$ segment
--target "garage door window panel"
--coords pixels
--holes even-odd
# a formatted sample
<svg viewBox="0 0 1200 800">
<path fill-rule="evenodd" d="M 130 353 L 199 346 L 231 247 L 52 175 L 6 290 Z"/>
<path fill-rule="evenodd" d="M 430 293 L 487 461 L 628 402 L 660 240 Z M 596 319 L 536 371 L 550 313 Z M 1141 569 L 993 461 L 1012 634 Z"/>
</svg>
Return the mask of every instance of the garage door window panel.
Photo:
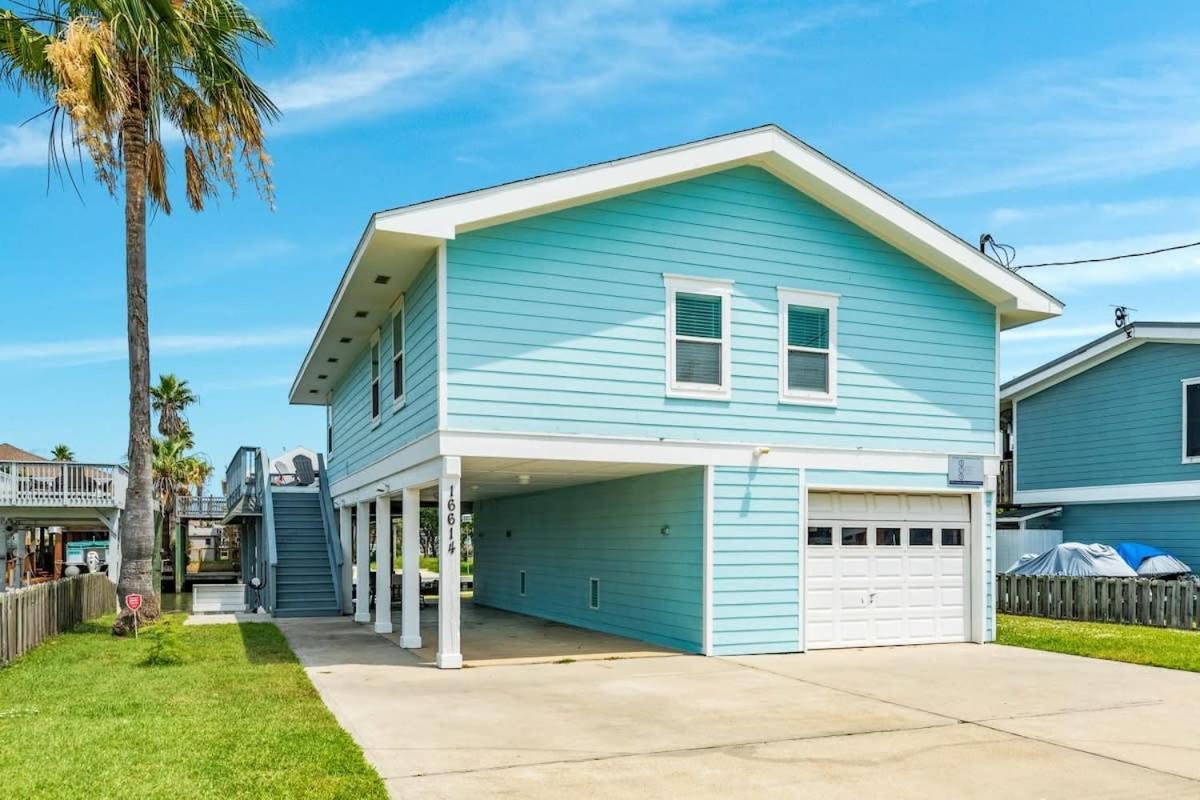
<svg viewBox="0 0 1200 800">
<path fill-rule="evenodd" d="M 934 529 L 930 527 L 914 527 L 909 529 L 909 546 L 922 547 L 929 546 L 933 546 L 933 537 Z"/>
<path fill-rule="evenodd" d="M 885 547 L 901 547 L 902 529 L 898 527 L 879 527 L 875 529 L 875 542 L 876 546 Z"/>
<path fill-rule="evenodd" d="M 866 547 L 868 542 L 867 535 L 868 529 L 864 526 L 849 526 L 841 528 L 841 542 L 842 546 L 851 547 Z"/>
<path fill-rule="evenodd" d="M 810 526 L 808 529 L 808 545 L 813 546 L 832 546 L 833 542 L 833 528 L 826 526 Z"/>
</svg>

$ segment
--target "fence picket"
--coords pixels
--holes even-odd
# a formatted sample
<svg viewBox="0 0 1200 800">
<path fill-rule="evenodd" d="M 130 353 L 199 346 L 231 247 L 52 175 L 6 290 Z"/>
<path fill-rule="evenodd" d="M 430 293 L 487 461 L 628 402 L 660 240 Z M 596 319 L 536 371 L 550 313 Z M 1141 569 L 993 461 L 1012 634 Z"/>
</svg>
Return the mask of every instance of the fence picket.
<svg viewBox="0 0 1200 800">
<path fill-rule="evenodd" d="M 104 573 L 91 573 L 13 590 L 0 594 L 0 666 L 9 663 L 53 636 L 67 631 L 84 622 L 116 609 L 115 587 Z"/>
<path fill-rule="evenodd" d="M 1137 579 L 1064 576 L 1027 576 L 1002 574 L 997 576 L 997 610 L 1003 613 L 1059 619 L 1110 622 L 1194 630 L 1200 627 L 1200 583 L 1192 580 Z"/>
</svg>

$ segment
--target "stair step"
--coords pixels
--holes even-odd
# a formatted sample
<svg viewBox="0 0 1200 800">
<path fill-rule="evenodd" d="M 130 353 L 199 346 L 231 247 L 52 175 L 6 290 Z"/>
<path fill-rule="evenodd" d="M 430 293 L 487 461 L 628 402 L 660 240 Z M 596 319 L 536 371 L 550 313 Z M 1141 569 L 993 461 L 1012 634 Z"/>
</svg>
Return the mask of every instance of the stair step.
<svg viewBox="0 0 1200 800">
<path fill-rule="evenodd" d="M 339 607 L 334 606 L 308 606 L 285 608 L 281 607 L 277 607 L 273 616 L 282 618 L 287 617 L 317 617 L 340 616 L 341 612 Z"/>
</svg>

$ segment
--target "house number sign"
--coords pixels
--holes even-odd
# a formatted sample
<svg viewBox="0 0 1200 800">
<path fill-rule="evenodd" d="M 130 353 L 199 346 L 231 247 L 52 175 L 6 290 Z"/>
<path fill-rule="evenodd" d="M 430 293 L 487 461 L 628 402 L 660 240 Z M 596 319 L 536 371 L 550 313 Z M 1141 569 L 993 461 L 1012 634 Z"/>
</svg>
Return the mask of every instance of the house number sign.
<svg viewBox="0 0 1200 800">
<path fill-rule="evenodd" d="M 445 504 L 446 514 L 445 518 L 446 526 L 446 535 L 447 539 L 446 550 L 447 554 L 453 554 L 456 552 L 455 531 L 455 527 L 457 520 L 457 503 L 454 494 L 454 487 L 453 484 L 449 487 L 449 493 Z"/>
<path fill-rule="evenodd" d="M 982 458 L 973 457 L 951 456 L 949 460 L 948 471 L 948 483 L 952 486 L 984 486 L 984 467 Z"/>
</svg>

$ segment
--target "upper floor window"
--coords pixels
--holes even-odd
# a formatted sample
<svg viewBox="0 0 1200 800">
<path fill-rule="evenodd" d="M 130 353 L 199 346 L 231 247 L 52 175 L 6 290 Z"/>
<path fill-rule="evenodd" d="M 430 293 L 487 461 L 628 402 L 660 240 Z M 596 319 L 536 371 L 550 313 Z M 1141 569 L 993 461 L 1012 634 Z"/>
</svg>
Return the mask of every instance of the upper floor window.
<svg viewBox="0 0 1200 800">
<path fill-rule="evenodd" d="M 402 296 L 393 310 L 391 325 L 392 351 L 393 408 L 398 408 L 403 405 L 405 397 L 405 375 L 404 371 L 405 357 L 405 317 L 404 300 Z"/>
<path fill-rule="evenodd" d="M 780 347 L 779 361 L 780 401 L 790 403 L 832 405 L 837 401 L 837 316 L 838 296 L 834 294 L 778 288 Z"/>
<path fill-rule="evenodd" d="M 729 399 L 731 391 L 730 358 L 730 313 L 731 281 L 665 275 L 664 279 L 667 293 L 667 396 L 712 399 Z"/>
<path fill-rule="evenodd" d="M 1183 463 L 1200 463 L 1200 377 L 1183 380 Z"/>
<path fill-rule="evenodd" d="M 370 350 L 371 368 L 371 417 L 373 425 L 379 424 L 380 418 L 380 337 L 377 330 L 371 340 Z"/>
</svg>

